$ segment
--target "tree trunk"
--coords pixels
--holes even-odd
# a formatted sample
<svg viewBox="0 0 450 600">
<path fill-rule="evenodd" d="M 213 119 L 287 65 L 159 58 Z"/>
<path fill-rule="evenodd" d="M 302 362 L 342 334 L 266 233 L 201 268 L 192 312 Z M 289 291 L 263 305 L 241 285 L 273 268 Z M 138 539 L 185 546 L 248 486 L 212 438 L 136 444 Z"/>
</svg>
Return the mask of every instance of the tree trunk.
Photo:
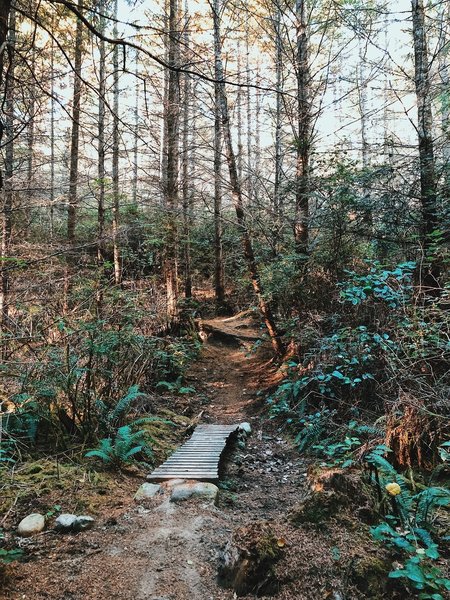
<svg viewBox="0 0 450 600">
<path fill-rule="evenodd" d="M 120 258 L 119 239 L 119 221 L 120 201 L 119 178 L 119 78 L 119 47 L 115 45 L 113 51 L 113 137 L 112 142 L 113 146 L 112 151 L 112 187 L 113 199 L 112 218 L 113 240 L 114 272 L 114 280 L 116 285 L 120 285 L 122 280 L 121 262 Z M 116 40 L 118 36 L 117 24 L 118 14 L 118 0 L 115 0 L 114 7 L 114 26 L 113 35 Z"/>
<path fill-rule="evenodd" d="M 220 60 L 220 44 L 215 44 L 215 54 L 219 53 L 215 58 L 215 91 L 214 114 L 214 246 L 215 264 L 214 277 L 215 299 L 218 307 L 223 306 L 225 299 L 224 270 L 222 232 L 222 147 L 221 122 L 220 93 L 220 73 L 217 66 Z"/>
<path fill-rule="evenodd" d="M 9 33 L 7 42 L 8 46 L 9 63 L 6 81 L 5 104 L 4 108 L 5 116 L 5 126 L 7 137 L 5 145 L 5 178 L 2 196 L 2 229 L 1 252 L 0 318 L 1 334 L 5 335 L 8 329 L 9 302 L 9 294 L 8 257 L 11 243 L 12 231 L 13 186 L 12 179 L 14 172 L 14 111 L 15 89 L 15 55 L 16 33 L 16 14 L 13 7 L 9 14 Z M 6 340 L 2 340 L 1 349 L 2 358 L 5 356 L 6 346 Z M 1 34 L 3 35 L 3 21 Z"/>
<path fill-rule="evenodd" d="M 0 88 L 3 84 L 4 58 L 6 54 L 4 51 L 7 38 L 9 17 L 11 4 L 11 0 L 3 0 L 0 4 Z M 1 145 L 4 131 L 4 125 L 0 120 L 0 143 Z M 3 187 L 3 175 L 0 169 L 0 192 Z"/>
<path fill-rule="evenodd" d="M 168 169 L 167 165 L 168 151 L 167 147 L 168 143 L 168 130 L 167 132 L 168 120 L 167 116 L 168 110 L 169 73 L 169 69 L 164 69 L 163 76 L 163 115 L 160 140 L 160 181 L 162 193 L 162 199 L 163 205 L 165 204 L 167 195 L 167 175 Z M 169 0 L 164 0 L 164 15 L 163 20 L 165 61 L 169 62 L 169 13 L 170 9 L 169 4 Z"/>
<path fill-rule="evenodd" d="M 450 93 L 450 71 L 448 61 L 450 38 L 450 5 L 448 4 L 441 9 L 440 20 L 439 59 L 439 71 L 442 102 L 441 103 L 441 127 L 443 140 L 442 145 L 443 179 L 442 194 L 443 202 L 448 205 L 450 198 L 450 106 L 448 94 Z"/>
<path fill-rule="evenodd" d="M 97 313 L 100 319 L 102 314 L 103 304 L 102 281 L 102 273 L 104 258 L 105 211 L 105 190 L 106 178 L 105 157 L 106 153 L 105 140 L 106 94 L 106 49 L 104 40 L 99 40 L 99 86 L 98 91 L 99 95 L 98 106 L 98 179 L 97 202 L 97 254 L 98 286 L 96 299 L 97 301 Z M 100 20 L 99 27 L 100 32 L 104 35 L 106 27 L 105 18 L 103 15 L 106 9 L 104 0 L 102 0 L 99 5 Z"/>
<path fill-rule="evenodd" d="M 277 254 L 280 240 L 280 231 L 282 222 L 283 212 L 281 189 L 283 161 L 282 150 L 282 109 L 283 103 L 282 99 L 283 85 L 282 75 L 283 65 L 281 30 L 281 9 L 278 3 L 275 18 L 275 59 L 276 81 L 275 138 L 275 173 L 274 188 L 273 211 L 274 217 L 273 244 L 274 254 Z"/>
<path fill-rule="evenodd" d="M 32 200 L 34 193 L 33 187 L 34 155 L 35 131 L 35 94 L 36 84 L 32 81 L 30 88 L 29 111 L 30 117 L 27 128 L 27 143 L 28 147 L 27 168 L 28 197 Z M 36 49 L 33 43 L 31 50 L 31 70 L 34 74 L 36 70 Z"/>
<path fill-rule="evenodd" d="M 241 68 L 242 70 L 241 57 L 241 49 L 240 40 L 238 37 L 237 48 L 237 67 L 238 85 L 236 102 L 237 108 L 237 170 L 239 181 L 243 181 L 243 154 L 242 131 L 242 77 Z"/>
<path fill-rule="evenodd" d="M 78 202 L 78 176 L 79 154 L 80 121 L 81 111 L 81 105 L 82 83 L 81 79 L 82 57 L 83 25 L 82 21 L 78 18 L 76 28 L 74 73 L 73 96 L 71 144 L 70 155 L 69 190 L 68 207 L 67 230 L 67 240 L 72 243 L 75 239 L 76 217 Z M 78 9 L 81 14 L 83 11 L 83 0 L 78 0 Z"/>
<path fill-rule="evenodd" d="M 309 229 L 309 169 L 310 147 L 310 119 L 309 90 L 310 78 L 308 60 L 308 48 L 307 27 L 305 15 L 305 0 L 296 0 L 296 16 L 297 38 L 296 54 L 297 86 L 297 108 L 298 112 L 297 135 L 296 184 L 296 200 L 294 230 L 294 236 L 297 253 L 305 255 L 308 253 Z"/>
<path fill-rule="evenodd" d="M 168 98 L 166 120 L 167 118 L 167 181 L 165 207 L 167 212 L 166 217 L 165 266 L 165 274 L 167 301 L 167 314 L 169 321 L 175 320 L 178 314 L 177 305 L 178 293 L 177 270 L 177 255 L 176 251 L 177 235 L 176 213 L 178 206 L 178 175 L 179 145 L 179 73 L 172 68 L 168 75 Z M 171 67 L 176 67 L 178 63 L 179 43 L 178 20 L 178 0 L 170 0 L 169 13 L 169 35 L 168 62 Z"/>
<path fill-rule="evenodd" d="M 432 110 L 432 97 L 429 73 L 430 68 L 428 56 L 427 39 L 425 25 L 425 16 L 422 0 L 412 0 L 412 15 L 415 67 L 415 85 L 417 101 L 418 121 L 419 158 L 420 166 L 420 197 L 422 212 L 422 220 L 421 237 L 425 255 L 427 254 L 433 243 L 432 234 L 436 229 L 438 224 L 437 211 L 437 189 L 434 152 Z M 429 272 L 422 277 L 422 284 L 430 291 L 439 287 L 440 269 L 432 257 L 427 257 L 433 263 Z"/>
<path fill-rule="evenodd" d="M 50 72 L 51 82 L 50 118 L 50 212 L 50 237 L 53 241 L 54 233 L 54 214 L 55 192 L 55 114 L 55 86 L 54 82 L 55 78 L 54 57 L 55 47 L 53 38 L 51 44 Z M 54 24 L 52 20 L 52 27 Z"/>
<path fill-rule="evenodd" d="M 246 108 L 247 150 L 247 189 L 248 205 L 252 207 L 253 193 L 252 144 L 252 113 L 251 94 L 250 63 L 250 56 L 249 9 L 247 4 L 246 13 L 245 46 L 246 46 L 246 61 L 245 65 L 246 69 Z"/>
<path fill-rule="evenodd" d="M 139 69 L 139 52 L 136 50 L 135 59 L 135 79 L 136 77 L 135 91 L 136 99 L 135 97 L 134 115 L 135 119 L 134 126 L 134 136 L 133 159 L 132 195 L 132 201 L 135 208 L 137 206 L 138 188 L 138 178 L 139 156 L 138 148 L 139 140 L 139 106 L 140 98 Z"/>
<path fill-rule="evenodd" d="M 183 216 L 183 244 L 184 266 L 184 296 L 189 299 L 192 295 L 191 251 L 191 212 L 190 199 L 191 199 L 189 175 L 189 159 L 190 155 L 189 144 L 189 126 L 191 98 L 191 83 L 189 74 L 184 74 L 183 79 L 183 138 L 182 142 L 183 146 L 182 159 L 182 194 Z M 186 0 L 185 4 L 184 13 L 185 14 L 183 39 L 184 55 L 189 57 L 189 21 L 188 4 Z"/>
<path fill-rule="evenodd" d="M 241 233 L 244 253 L 253 288 L 258 301 L 259 307 L 269 334 L 273 347 L 277 354 L 283 354 L 284 348 L 279 336 L 270 307 L 264 298 L 255 257 L 243 207 L 243 201 L 241 183 L 238 177 L 238 173 L 232 141 L 227 99 L 225 89 L 222 59 L 221 54 L 220 21 L 219 13 L 220 7 L 220 0 L 214 0 L 213 5 L 214 33 L 215 61 L 215 71 L 217 75 L 222 122 L 222 127 L 234 206 L 236 212 L 238 225 Z"/>
</svg>

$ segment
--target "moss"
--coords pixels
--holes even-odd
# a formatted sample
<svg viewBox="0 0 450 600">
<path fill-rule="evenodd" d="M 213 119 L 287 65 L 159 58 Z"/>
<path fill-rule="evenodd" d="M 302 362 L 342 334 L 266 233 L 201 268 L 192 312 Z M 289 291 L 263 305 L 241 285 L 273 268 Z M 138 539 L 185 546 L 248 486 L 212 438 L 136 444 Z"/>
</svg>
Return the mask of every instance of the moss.
<svg viewBox="0 0 450 600">
<path fill-rule="evenodd" d="M 301 503 L 294 508 L 289 517 L 292 523 L 297 526 L 306 523 L 320 524 L 337 515 L 345 507 L 347 503 L 346 499 L 342 495 L 327 491 L 323 491 L 313 493 Z M 341 512 L 340 516 L 343 516 Z"/>
<path fill-rule="evenodd" d="M 48 459 L 43 459 L 35 462 L 16 465 L 14 471 L 6 471 L 2 473 L 4 481 L 0 503 L 0 512 L 6 512 L 15 505 L 18 510 L 23 503 L 37 498 L 42 505 L 43 509 L 47 508 L 45 498 L 52 495 L 56 497 L 59 503 L 61 498 L 72 498 L 82 487 L 85 494 L 97 494 L 97 486 L 110 490 L 113 484 L 105 475 L 93 472 L 83 464 L 69 463 L 64 464 Z M 53 502 L 49 499 L 50 509 Z"/>
<path fill-rule="evenodd" d="M 391 564 L 389 560 L 375 556 L 364 556 L 355 561 L 350 575 L 351 581 L 360 591 L 364 593 L 364 597 L 371 598 L 381 598 L 386 593 L 389 581 L 388 574 L 391 569 Z"/>
</svg>

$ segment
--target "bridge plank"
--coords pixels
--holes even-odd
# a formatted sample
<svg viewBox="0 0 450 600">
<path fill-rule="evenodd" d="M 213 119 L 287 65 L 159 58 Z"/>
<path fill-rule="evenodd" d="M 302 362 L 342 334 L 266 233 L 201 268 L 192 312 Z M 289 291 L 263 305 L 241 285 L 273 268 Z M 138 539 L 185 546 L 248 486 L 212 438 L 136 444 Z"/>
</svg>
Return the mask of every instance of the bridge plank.
<svg viewBox="0 0 450 600">
<path fill-rule="evenodd" d="M 178 449 L 161 465 L 146 478 L 151 481 L 162 481 L 179 478 L 206 481 L 216 481 L 219 477 L 218 469 L 221 456 L 231 434 L 240 428 L 238 424 L 232 425 L 214 425 L 204 424 L 196 427 L 190 439 Z"/>
</svg>

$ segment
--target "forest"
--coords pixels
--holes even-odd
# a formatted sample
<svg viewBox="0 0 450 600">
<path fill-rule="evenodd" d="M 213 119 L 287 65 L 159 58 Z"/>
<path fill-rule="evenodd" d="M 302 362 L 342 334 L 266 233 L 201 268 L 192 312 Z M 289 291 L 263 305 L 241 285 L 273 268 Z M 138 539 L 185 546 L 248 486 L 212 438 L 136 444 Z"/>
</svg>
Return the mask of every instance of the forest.
<svg viewBox="0 0 450 600">
<path fill-rule="evenodd" d="M 446 600 L 450 589 L 450 2 L 439 0 L 0 0 L 0 598 L 42 600 L 222 600 L 260 598 L 287 600 Z M 207 425 L 230 435 L 215 481 L 153 480 L 150 474 Z"/>
</svg>

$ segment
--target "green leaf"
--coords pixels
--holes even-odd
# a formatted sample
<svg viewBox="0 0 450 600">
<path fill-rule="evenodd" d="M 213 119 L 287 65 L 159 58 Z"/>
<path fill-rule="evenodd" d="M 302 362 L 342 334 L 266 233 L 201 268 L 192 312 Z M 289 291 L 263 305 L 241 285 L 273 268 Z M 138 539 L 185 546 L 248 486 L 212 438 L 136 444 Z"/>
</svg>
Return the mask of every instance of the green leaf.
<svg viewBox="0 0 450 600">
<path fill-rule="evenodd" d="M 334 377 L 338 379 L 342 380 L 346 377 L 340 372 L 341 371 L 335 370 L 330 374 Z"/>
</svg>

